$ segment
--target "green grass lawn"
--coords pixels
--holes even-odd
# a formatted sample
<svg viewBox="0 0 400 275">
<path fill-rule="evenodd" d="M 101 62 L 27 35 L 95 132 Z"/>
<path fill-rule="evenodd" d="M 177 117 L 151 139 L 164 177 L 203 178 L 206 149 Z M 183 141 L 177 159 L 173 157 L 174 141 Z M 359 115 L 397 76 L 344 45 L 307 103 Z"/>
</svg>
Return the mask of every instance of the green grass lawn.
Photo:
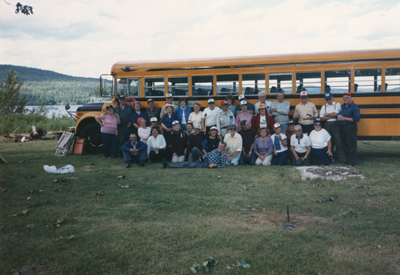
<svg viewBox="0 0 400 275">
<path fill-rule="evenodd" d="M 339 182 L 319 180 L 301 181 L 299 172 L 294 167 L 230 167 L 223 169 L 163 169 L 161 164 L 150 164 L 143 168 L 138 166 L 126 169 L 123 160 L 106 159 L 101 155 L 93 155 L 55 157 L 56 141 L 37 141 L 25 144 L 0 142 L 0 152 L 10 163 L 0 165 L 1 192 L 0 197 L 0 274 L 13 274 L 18 271 L 22 274 L 193 274 L 190 269 L 194 262 L 202 263 L 207 257 L 213 257 L 219 264 L 210 268 L 212 274 L 400 274 L 400 202 L 400 143 L 396 141 L 381 142 L 375 141 L 359 142 L 359 164 L 356 168 L 368 178 L 364 180 L 354 178 Z M 49 174 L 44 171 L 43 165 L 54 165 L 58 168 L 73 163 L 77 172 L 68 174 Z M 299 227 L 295 230 L 281 229 L 280 222 L 286 220 L 286 205 L 290 205 L 291 219 L 297 221 Z M 250 270 L 235 266 L 238 259 L 250 264 Z M 330 196 L 338 196 L 334 202 L 316 202 Z M 28 208 L 28 214 L 9 217 Z M 196 274 L 207 274 L 207 270 L 200 270 Z M 96 192 L 105 193 L 97 197 Z M 39 206 L 27 206 L 44 203 Z"/>
</svg>

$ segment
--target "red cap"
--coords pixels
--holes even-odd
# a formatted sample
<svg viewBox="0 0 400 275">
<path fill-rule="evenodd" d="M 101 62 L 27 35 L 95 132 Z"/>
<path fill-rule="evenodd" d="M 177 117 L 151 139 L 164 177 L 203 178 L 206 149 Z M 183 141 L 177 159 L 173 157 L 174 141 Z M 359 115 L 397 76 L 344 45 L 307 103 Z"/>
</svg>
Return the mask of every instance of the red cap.
<svg viewBox="0 0 400 275">
<path fill-rule="evenodd" d="M 139 125 L 141 120 L 145 118 L 139 117 L 137 120 L 137 124 Z"/>
<path fill-rule="evenodd" d="M 344 92 L 343 95 L 344 97 L 346 95 L 351 97 L 353 95 L 349 92 Z"/>
<path fill-rule="evenodd" d="M 228 103 L 225 99 L 224 101 L 221 101 L 221 106 L 226 105 L 228 105 Z"/>
</svg>

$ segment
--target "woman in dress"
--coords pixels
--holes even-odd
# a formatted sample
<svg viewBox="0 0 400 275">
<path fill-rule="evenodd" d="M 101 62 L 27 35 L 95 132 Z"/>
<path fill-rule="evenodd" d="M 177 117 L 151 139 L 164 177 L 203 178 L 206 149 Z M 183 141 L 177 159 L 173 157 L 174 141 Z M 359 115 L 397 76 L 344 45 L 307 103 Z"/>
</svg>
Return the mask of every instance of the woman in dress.
<svg viewBox="0 0 400 275">
<path fill-rule="evenodd" d="M 101 128 L 101 134 L 103 145 L 103 150 L 105 158 L 111 158 L 111 153 L 110 146 L 112 149 L 112 156 L 117 159 L 118 155 L 118 141 L 116 133 L 118 124 L 120 124 L 120 119 L 118 115 L 114 113 L 114 109 L 112 105 L 108 105 L 103 115 L 95 117 L 95 120 L 100 124 Z"/>
<path fill-rule="evenodd" d="M 260 127 L 257 133 L 258 137 L 255 141 L 253 148 L 254 148 L 254 152 L 257 156 L 258 157 L 255 163 L 257 165 L 262 165 L 266 166 L 271 165 L 272 158 L 273 154 L 273 143 L 271 137 L 268 136 L 268 129 L 264 127 Z"/>
</svg>

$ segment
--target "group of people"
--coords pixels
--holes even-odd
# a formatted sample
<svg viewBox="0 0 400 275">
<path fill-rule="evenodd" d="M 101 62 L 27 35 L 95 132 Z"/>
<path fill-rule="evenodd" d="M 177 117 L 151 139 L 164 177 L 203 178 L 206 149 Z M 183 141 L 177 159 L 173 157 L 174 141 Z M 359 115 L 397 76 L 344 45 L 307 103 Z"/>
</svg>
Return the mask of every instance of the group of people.
<svg viewBox="0 0 400 275">
<path fill-rule="evenodd" d="M 357 161 L 357 123 L 360 118 L 359 108 L 352 100 L 350 92 L 343 93 L 343 105 L 333 101 L 332 93 L 325 93 L 326 103 L 319 112 L 314 104 L 308 101 L 307 90 L 300 93 L 301 102 L 295 108 L 293 119 L 297 121 L 289 120 L 290 102 L 284 100 L 284 94 L 281 89 L 277 94 L 277 100 L 273 102 L 267 101 L 265 92 L 258 93 L 259 101 L 254 105 L 247 102 L 244 95 L 239 96 L 239 105 L 233 106 L 234 97 L 229 95 L 220 103 L 221 107 L 217 107 L 214 99 L 208 99 L 208 107 L 201 111 L 200 102 L 195 102 L 192 108 L 188 106 L 186 97 L 179 99 L 179 106 L 174 104 L 172 94 L 166 94 L 166 103 L 160 108 L 155 108 L 153 99 L 148 100 L 149 107 L 144 112 L 139 101 L 134 102 L 134 108 L 126 104 L 125 96 L 119 96 L 119 106 L 108 105 L 103 115 L 96 117 L 96 121 L 101 125 L 101 132 L 105 157 L 124 157 L 127 169 L 135 162 L 141 166 L 151 162 L 163 162 L 163 168 L 225 167 L 229 165 L 285 165 L 289 163 L 295 166 L 304 165 L 328 165 L 334 163 L 332 151 L 335 145 L 338 160 L 344 164 L 355 165 Z M 165 160 L 170 160 L 173 164 L 168 164 Z"/>
</svg>

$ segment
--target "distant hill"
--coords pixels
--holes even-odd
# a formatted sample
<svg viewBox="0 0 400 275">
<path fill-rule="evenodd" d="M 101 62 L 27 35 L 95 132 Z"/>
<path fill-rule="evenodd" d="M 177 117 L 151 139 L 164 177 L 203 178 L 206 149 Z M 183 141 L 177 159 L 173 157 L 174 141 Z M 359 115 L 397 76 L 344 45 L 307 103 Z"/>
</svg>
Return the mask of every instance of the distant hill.
<svg viewBox="0 0 400 275">
<path fill-rule="evenodd" d="M 44 100 L 46 105 L 63 104 L 83 104 L 89 102 L 90 97 L 94 96 L 95 90 L 99 90 L 99 80 L 95 78 L 75 77 L 58 73 L 52 71 L 13 65 L 0 65 L 0 82 L 4 82 L 7 78 L 8 73 L 13 67 L 18 73 L 18 77 L 20 82 L 24 83 L 22 87 L 22 93 L 26 95 L 28 99 L 28 105 L 40 105 Z"/>
</svg>

